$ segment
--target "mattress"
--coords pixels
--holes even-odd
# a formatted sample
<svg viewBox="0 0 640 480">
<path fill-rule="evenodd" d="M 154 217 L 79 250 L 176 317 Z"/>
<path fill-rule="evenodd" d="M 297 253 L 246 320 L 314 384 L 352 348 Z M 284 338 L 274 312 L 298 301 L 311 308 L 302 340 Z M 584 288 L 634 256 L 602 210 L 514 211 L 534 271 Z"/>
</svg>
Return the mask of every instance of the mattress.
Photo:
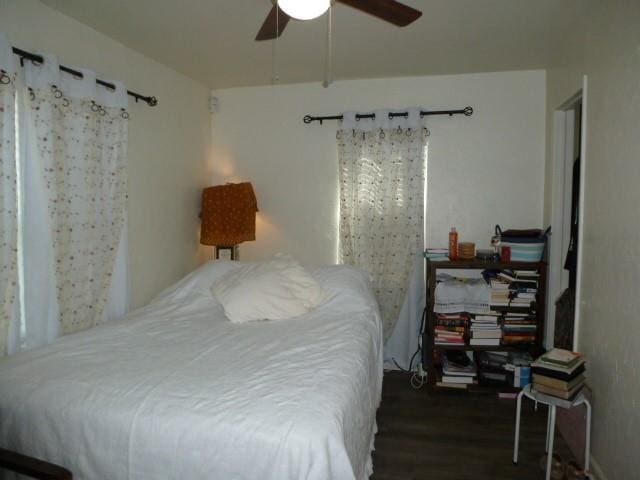
<svg viewBox="0 0 640 480">
<path fill-rule="evenodd" d="M 322 268 L 312 272 L 331 296 L 324 304 L 303 317 L 290 320 L 231 324 L 210 292 L 209 285 L 218 276 L 238 265 L 233 262 L 210 262 L 178 283 L 146 306 L 117 321 L 62 338 L 47 347 L 6 358 L 0 362 L 0 446 L 63 465 L 79 480 L 155 479 L 342 479 L 365 479 L 372 473 L 371 455 L 382 382 L 382 331 L 379 311 L 364 274 L 356 269 L 339 266 Z"/>
</svg>

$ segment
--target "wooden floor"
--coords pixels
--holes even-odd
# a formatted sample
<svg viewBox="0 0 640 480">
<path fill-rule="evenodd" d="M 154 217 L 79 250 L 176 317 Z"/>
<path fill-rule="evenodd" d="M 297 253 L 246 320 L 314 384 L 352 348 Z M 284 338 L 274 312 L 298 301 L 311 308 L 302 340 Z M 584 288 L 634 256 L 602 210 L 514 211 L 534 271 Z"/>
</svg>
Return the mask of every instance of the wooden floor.
<svg viewBox="0 0 640 480">
<path fill-rule="evenodd" d="M 543 404 L 536 413 L 531 401 L 523 400 L 519 464 L 512 465 L 515 411 L 515 400 L 499 400 L 495 394 L 472 394 L 461 391 L 423 388 L 417 391 L 410 387 L 407 375 L 399 372 L 385 372 L 382 401 L 378 414 L 378 434 L 375 441 L 373 480 L 407 480 L 411 479 L 464 480 L 515 480 L 544 479 L 544 474 L 538 466 L 540 458 L 544 455 L 547 411 Z M 565 461 L 570 458 L 568 448 L 560 436 L 556 435 L 554 452 L 560 454 Z"/>
</svg>

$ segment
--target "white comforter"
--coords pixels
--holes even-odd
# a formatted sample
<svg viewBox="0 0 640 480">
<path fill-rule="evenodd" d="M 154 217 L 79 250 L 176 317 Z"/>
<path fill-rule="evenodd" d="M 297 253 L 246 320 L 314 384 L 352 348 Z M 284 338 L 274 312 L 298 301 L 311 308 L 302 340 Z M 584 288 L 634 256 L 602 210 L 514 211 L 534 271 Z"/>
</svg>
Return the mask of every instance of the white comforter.
<svg viewBox="0 0 640 480">
<path fill-rule="evenodd" d="M 78 480 L 161 479 L 274 479 L 365 479 L 372 473 L 371 454 L 375 432 L 375 414 L 380 398 L 382 376 L 381 325 L 377 306 L 362 272 L 346 267 L 327 267 L 313 273 L 333 297 L 310 314 L 296 319 L 238 325 L 229 323 L 208 289 L 213 279 L 236 264 L 229 262 L 211 262 L 184 279 L 145 308 L 135 311 L 125 319 L 60 339 L 49 347 L 11 357 L 0 362 L 0 445 L 67 466 Z"/>
</svg>

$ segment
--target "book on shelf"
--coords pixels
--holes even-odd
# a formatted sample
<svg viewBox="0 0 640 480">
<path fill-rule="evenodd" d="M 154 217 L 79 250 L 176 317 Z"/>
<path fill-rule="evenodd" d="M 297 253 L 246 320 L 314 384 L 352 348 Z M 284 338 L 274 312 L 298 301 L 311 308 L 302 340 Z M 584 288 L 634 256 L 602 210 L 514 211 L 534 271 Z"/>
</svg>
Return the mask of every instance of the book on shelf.
<svg viewBox="0 0 640 480">
<path fill-rule="evenodd" d="M 525 287 L 515 287 L 517 288 L 512 289 L 518 293 L 530 293 L 535 294 L 539 291 L 538 290 L 537 288 Z"/>
<path fill-rule="evenodd" d="M 509 317 L 505 317 L 503 320 L 503 325 L 509 327 L 519 327 L 526 326 L 537 325 L 537 322 L 535 318 L 527 317 L 515 317 L 517 318 Z"/>
<path fill-rule="evenodd" d="M 514 298 L 535 300 L 536 296 L 535 293 L 517 291 L 516 293 L 516 297 Z"/>
<path fill-rule="evenodd" d="M 449 261 L 449 253 L 448 249 L 442 248 L 427 248 L 424 252 L 424 257 L 432 261 Z"/>
<path fill-rule="evenodd" d="M 477 369 L 475 363 L 468 359 L 464 352 L 446 352 L 442 357 L 442 378 L 436 385 L 445 387 L 460 388 L 457 386 L 463 386 L 465 389 L 467 385 L 476 383 Z M 457 362 L 455 357 L 459 357 L 465 362 Z M 452 356 L 453 361 L 447 357 Z"/>
<path fill-rule="evenodd" d="M 436 316 L 436 324 L 434 328 L 434 345 L 465 345 L 464 335 L 468 325 L 469 319 L 469 315 L 465 313 L 454 313 L 446 314 L 438 313 Z"/>
<path fill-rule="evenodd" d="M 488 383 L 496 384 L 495 383 L 501 384 L 505 384 L 507 381 L 507 372 L 503 370 L 494 369 L 496 370 L 488 369 L 483 369 L 480 373 L 480 381 Z"/>
<path fill-rule="evenodd" d="M 473 330 L 488 330 L 495 329 L 499 328 L 499 324 L 496 322 L 482 322 L 480 323 L 472 323 L 470 329 Z"/>
<path fill-rule="evenodd" d="M 467 389 L 467 384 L 455 383 L 446 382 L 442 381 L 437 381 L 436 384 L 437 387 L 449 388 L 465 390 Z"/>
<path fill-rule="evenodd" d="M 510 334 L 515 335 L 535 335 L 537 331 L 537 325 L 504 325 L 502 330 L 508 335 Z"/>
<path fill-rule="evenodd" d="M 510 285 L 509 283 L 503 280 L 493 278 L 489 280 L 490 289 L 495 290 L 508 290 Z"/>
<path fill-rule="evenodd" d="M 505 334 L 502 338 L 502 343 L 506 345 L 514 344 L 519 343 L 534 343 L 536 339 L 536 335 L 517 335 Z"/>
<path fill-rule="evenodd" d="M 490 329 L 472 330 L 472 339 L 498 339 L 502 338 L 502 330 L 498 328 L 499 329 Z"/>
<path fill-rule="evenodd" d="M 490 304 L 491 306 L 500 307 L 512 307 L 529 308 L 531 303 L 533 302 L 529 301 L 527 302 L 505 301 L 494 301 L 492 300 Z"/>
<path fill-rule="evenodd" d="M 452 326 L 440 325 L 436 325 L 435 327 L 435 331 L 438 332 L 464 332 L 466 327 L 462 326 Z"/>
<path fill-rule="evenodd" d="M 484 314 L 478 314 L 474 315 L 471 319 L 472 322 L 491 321 L 496 321 L 497 319 L 501 314 L 502 313 L 496 312 L 488 312 Z"/>
<path fill-rule="evenodd" d="M 473 346 L 499 346 L 501 342 L 500 343 L 500 338 L 471 338 L 469 344 Z"/>
<path fill-rule="evenodd" d="M 466 360 L 468 363 L 464 365 L 452 362 L 447 355 L 452 353 L 445 353 L 442 358 L 442 371 L 443 375 L 454 376 L 475 377 L 477 373 L 477 369 L 475 363 L 469 360 Z M 465 355 L 464 353 L 460 353 L 460 355 Z"/>
<path fill-rule="evenodd" d="M 446 383 L 465 384 L 473 384 L 474 382 L 474 377 L 470 376 L 447 375 L 442 374 L 442 382 Z"/>
<path fill-rule="evenodd" d="M 458 327 L 465 327 L 467 324 L 467 322 L 462 320 L 444 319 L 446 320 L 437 320 L 436 322 L 436 326 Z"/>
<path fill-rule="evenodd" d="M 494 328 L 498 325 L 498 321 L 497 318 L 493 320 L 485 320 L 473 321 L 472 320 L 470 329 L 471 328 L 479 329 L 480 328 Z"/>
<path fill-rule="evenodd" d="M 461 338 L 464 336 L 464 332 L 456 332 L 440 331 L 436 330 L 436 336 L 440 338 L 451 338 L 449 339 Z"/>
<path fill-rule="evenodd" d="M 464 325 L 470 318 L 468 314 L 464 313 L 452 313 L 454 314 L 437 313 L 436 316 L 437 323 L 442 324 L 445 322 L 454 322 L 459 323 Z"/>
<path fill-rule="evenodd" d="M 464 333 L 458 332 L 436 332 L 435 337 L 434 337 L 436 341 L 440 340 L 445 341 L 457 341 L 458 339 L 463 340 L 464 340 Z"/>
<path fill-rule="evenodd" d="M 541 275 L 535 270 L 528 270 L 514 269 L 516 270 L 512 270 L 513 274 L 517 277 L 521 276 L 532 277 L 538 277 Z"/>
</svg>

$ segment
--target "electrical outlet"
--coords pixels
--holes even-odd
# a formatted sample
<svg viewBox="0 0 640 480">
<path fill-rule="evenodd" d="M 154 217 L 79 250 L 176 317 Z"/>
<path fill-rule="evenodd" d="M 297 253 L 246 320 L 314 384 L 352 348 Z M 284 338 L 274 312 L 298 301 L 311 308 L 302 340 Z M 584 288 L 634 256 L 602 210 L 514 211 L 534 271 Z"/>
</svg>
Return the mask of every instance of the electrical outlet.
<svg viewBox="0 0 640 480">
<path fill-rule="evenodd" d="M 218 259 L 221 260 L 232 260 L 232 256 L 231 251 L 230 249 L 220 249 L 218 255 Z"/>
</svg>

